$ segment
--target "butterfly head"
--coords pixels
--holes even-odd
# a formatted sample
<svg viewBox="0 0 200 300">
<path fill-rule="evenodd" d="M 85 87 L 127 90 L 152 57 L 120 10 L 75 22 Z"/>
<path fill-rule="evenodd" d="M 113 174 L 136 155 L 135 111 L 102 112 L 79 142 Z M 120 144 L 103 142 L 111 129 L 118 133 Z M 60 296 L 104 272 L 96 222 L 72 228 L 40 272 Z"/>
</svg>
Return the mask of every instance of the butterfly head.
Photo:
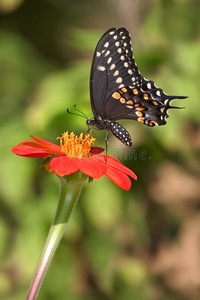
<svg viewBox="0 0 200 300">
<path fill-rule="evenodd" d="M 89 129 L 101 130 L 101 129 L 98 122 L 97 121 L 95 117 L 91 119 L 87 119 L 86 122 L 87 125 Z"/>
<path fill-rule="evenodd" d="M 86 124 L 88 125 L 89 129 L 92 128 L 90 129 L 101 130 L 109 130 L 107 131 L 111 130 L 111 121 L 106 119 L 104 119 L 100 116 L 96 117 L 91 118 L 93 119 L 87 119 Z"/>
</svg>

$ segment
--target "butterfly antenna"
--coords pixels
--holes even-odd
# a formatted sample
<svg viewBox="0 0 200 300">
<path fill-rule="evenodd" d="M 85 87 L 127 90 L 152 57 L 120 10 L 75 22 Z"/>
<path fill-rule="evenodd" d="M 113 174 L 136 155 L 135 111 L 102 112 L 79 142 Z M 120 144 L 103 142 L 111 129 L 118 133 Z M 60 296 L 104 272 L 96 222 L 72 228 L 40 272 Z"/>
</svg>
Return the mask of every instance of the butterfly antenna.
<svg viewBox="0 0 200 300">
<path fill-rule="evenodd" d="M 81 113 L 83 117 L 86 117 L 84 118 L 88 119 L 87 115 L 78 109 L 77 109 L 76 105 L 74 105 L 74 109 Z"/>
<path fill-rule="evenodd" d="M 70 114 L 79 116 L 84 118 L 88 120 L 88 116 L 87 118 L 86 114 L 83 113 L 83 112 L 76 108 L 76 105 L 74 105 L 74 109 L 78 111 L 79 113 L 80 111 L 80 114 L 76 113 L 70 112 L 68 108 L 67 107 L 67 112 Z"/>
</svg>

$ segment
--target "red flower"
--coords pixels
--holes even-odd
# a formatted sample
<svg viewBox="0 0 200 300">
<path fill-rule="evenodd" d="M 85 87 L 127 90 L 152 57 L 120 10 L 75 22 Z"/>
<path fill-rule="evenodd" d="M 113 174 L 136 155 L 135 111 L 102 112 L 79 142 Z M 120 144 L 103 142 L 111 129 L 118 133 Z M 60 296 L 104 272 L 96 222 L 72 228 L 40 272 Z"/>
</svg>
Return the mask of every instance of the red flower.
<svg viewBox="0 0 200 300">
<path fill-rule="evenodd" d="M 128 190 L 131 186 L 131 181 L 127 175 L 131 176 L 134 180 L 138 179 L 135 173 L 123 165 L 115 158 L 111 156 L 99 155 L 105 150 L 103 148 L 95 147 L 91 147 L 91 145 L 95 139 L 88 134 L 83 138 L 83 133 L 76 137 L 73 132 L 69 135 L 66 131 L 60 139 L 60 146 L 57 145 L 45 140 L 29 135 L 36 141 L 25 141 L 12 148 L 11 151 L 15 154 L 27 157 L 44 157 L 49 159 L 45 164 L 46 169 L 51 173 L 55 173 L 61 177 L 67 175 L 73 174 L 79 170 L 83 173 L 95 179 L 98 179 L 104 175 L 105 175 L 121 188 Z"/>
</svg>

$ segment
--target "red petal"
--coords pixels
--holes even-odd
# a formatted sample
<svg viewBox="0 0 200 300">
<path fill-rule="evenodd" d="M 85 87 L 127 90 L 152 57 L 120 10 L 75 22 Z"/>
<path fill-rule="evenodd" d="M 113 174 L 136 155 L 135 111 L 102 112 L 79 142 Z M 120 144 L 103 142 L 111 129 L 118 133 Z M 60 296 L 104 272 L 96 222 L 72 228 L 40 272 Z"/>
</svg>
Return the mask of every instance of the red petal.
<svg viewBox="0 0 200 300">
<path fill-rule="evenodd" d="M 99 147 L 91 147 L 90 151 L 90 155 L 91 153 L 92 155 L 101 153 L 106 149 Z"/>
<path fill-rule="evenodd" d="M 16 154 L 21 156 L 30 157 L 39 157 L 55 155 L 58 156 L 63 154 L 60 151 L 60 147 L 57 145 L 49 142 L 42 139 L 31 136 L 32 137 L 37 141 L 25 141 L 12 148 L 11 151 Z"/>
<path fill-rule="evenodd" d="M 40 157 L 49 156 L 49 150 L 47 149 L 42 148 L 38 148 L 36 144 L 34 147 L 29 145 L 23 144 L 26 142 L 19 144 L 11 149 L 12 152 L 17 155 L 27 157 Z M 36 142 L 31 142 L 34 143 Z"/>
<path fill-rule="evenodd" d="M 81 159 L 75 158 L 69 158 L 66 156 L 62 156 L 60 157 L 56 157 L 51 160 L 50 165 L 52 169 L 57 175 L 62 176 L 69 175 L 78 171 L 79 170 L 85 174 L 95 179 L 99 179 L 101 177 L 106 174 L 106 166 L 101 162 L 94 160 L 91 158 L 85 158 Z"/>
<path fill-rule="evenodd" d="M 95 160 L 94 161 L 92 156 L 91 158 L 84 158 L 79 160 L 79 166 L 81 171 L 85 174 L 95 179 L 98 179 L 104 175 L 105 175 L 106 171 L 106 166 L 102 162 Z"/>
<path fill-rule="evenodd" d="M 50 142 L 40 138 L 36 137 L 32 135 L 29 135 L 38 142 L 44 145 L 44 147 L 51 148 L 51 149 L 55 149 L 59 150 L 60 148 L 60 146 L 56 144 Z"/>
<path fill-rule="evenodd" d="M 109 167 L 111 167 L 130 176 L 134 179 L 137 180 L 137 177 L 135 173 L 131 170 L 122 164 L 116 159 L 113 157 L 107 155 L 107 164 L 105 161 L 105 156 L 103 155 L 98 155 L 94 157 L 96 158 L 96 159 L 101 161 L 105 163 Z"/>
<path fill-rule="evenodd" d="M 131 186 L 131 181 L 127 175 L 122 172 L 119 171 L 113 168 L 107 168 L 107 171 L 105 175 L 110 179 L 117 185 L 121 188 L 126 189 L 124 190 L 129 190 Z"/>
<path fill-rule="evenodd" d="M 72 174 L 78 171 L 79 170 L 79 166 L 77 162 L 78 159 L 76 158 L 70 159 L 69 157 L 65 156 L 59 156 L 61 157 L 56 157 L 51 160 L 50 165 L 50 166 L 54 172 L 58 175 L 62 177 L 63 176 Z"/>
</svg>

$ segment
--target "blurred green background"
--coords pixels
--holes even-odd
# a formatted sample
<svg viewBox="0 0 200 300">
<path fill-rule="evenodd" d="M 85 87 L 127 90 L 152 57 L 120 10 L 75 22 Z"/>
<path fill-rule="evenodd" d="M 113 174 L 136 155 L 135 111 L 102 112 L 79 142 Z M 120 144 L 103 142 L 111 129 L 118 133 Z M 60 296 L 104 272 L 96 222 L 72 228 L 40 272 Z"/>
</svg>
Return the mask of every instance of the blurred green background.
<svg viewBox="0 0 200 300">
<path fill-rule="evenodd" d="M 67 131 L 73 131 L 77 134 L 88 131 L 84 119 L 67 114 L 65 109 L 73 110 L 74 104 L 92 118 L 89 96 L 89 81 L 91 61 L 96 44 L 104 32 L 112 27 L 125 27 L 131 32 L 134 55 L 141 72 L 146 78 L 151 79 L 168 94 L 185 95 L 190 99 L 173 102 L 186 109 L 168 111 L 170 116 L 167 126 L 151 128 L 134 121 L 122 121 L 132 136 L 133 146 L 129 149 L 121 145 L 115 137 L 109 135 L 109 153 L 117 157 L 138 175 L 138 182 L 133 182 L 131 190 L 127 192 L 117 187 L 106 177 L 89 184 L 85 182 L 83 191 L 39 294 L 38 300 L 64 299 L 79 300 L 147 300 L 200 300 L 200 99 L 200 2 L 193 0 L 116 0 L 86 1 L 76 0 L 0 0 L 0 134 L 1 138 L 0 187 L 0 300 L 13 300 L 24 299 L 27 290 L 53 218 L 57 204 L 59 183 L 56 176 L 48 174 L 44 168 L 40 168 L 41 159 L 31 159 L 14 156 L 9 149 L 22 141 L 29 139 L 29 133 L 56 143 L 56 137 Z M 94 132 L 97 140 L 95 145 L 104 147 L 105 132 Z"/>
</svg>

